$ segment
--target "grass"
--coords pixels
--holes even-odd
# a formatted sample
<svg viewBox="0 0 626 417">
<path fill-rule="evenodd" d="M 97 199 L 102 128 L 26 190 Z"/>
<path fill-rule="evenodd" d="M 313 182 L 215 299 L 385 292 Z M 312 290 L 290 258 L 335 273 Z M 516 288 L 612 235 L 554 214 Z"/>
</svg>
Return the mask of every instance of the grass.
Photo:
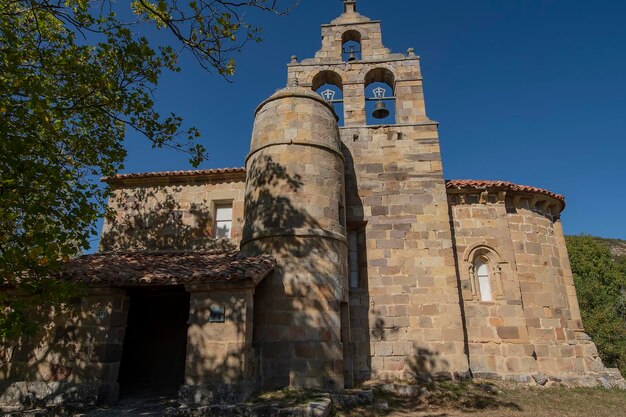
<svg viewBox="0 0 626 417">
<path fill-rule="evenodd" d="M 626 391 L 583 388 L 572 389 L 562 388 L 535 388 L 512 385 L 497 385 L 475 382 L 458 384 L 446 383 L 428 386 L 429 394 L 416 399 L 410 399 L 380 392 L 376 393 L 374 405 L 347 410 L 335 410 L 335 417 L 473 417 L 606 417 L 626 417 Z M 388 409 L 384 410 L 378 405 L 382 400 L 388 404 Z"/>
<path fill-rule="evenodd" d="M 327 397 L 327 395 L 319 391 L 307 390 L 303 390 L 292 388 L 285 388 L 285 389 L 274 391 L 261 393 L 250 400 L 250 403 L 255 404 L 279 404 L 284 407 L 293 407 L 307 404 Z"/>
</svg>

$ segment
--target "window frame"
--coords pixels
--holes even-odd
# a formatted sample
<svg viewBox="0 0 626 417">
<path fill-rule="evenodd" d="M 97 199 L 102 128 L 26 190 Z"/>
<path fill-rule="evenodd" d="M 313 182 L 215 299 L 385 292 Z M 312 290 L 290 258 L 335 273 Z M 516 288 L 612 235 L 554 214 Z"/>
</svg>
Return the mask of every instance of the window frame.
<svg viewBox="0 0 626 417">
<path fill-rule="evenodd" d="M 478 256 L 474 263 L 474 266 L 476 285 L 479 300 L 482 302 L 494 302 L 495 300 L 491 268 L 488 260 Z M 481 269 L 485 272 L 486 273 L 481 273 Z"/>
<path fill-rule="evenodd" d="M 213 231 L 213 239 L 232 239 L 233 215 L 233 205 L 232 201 L 226 201 L 224 202 L 218 202 L 214 203 L 214 207 L 213 214 L 214 212 Z M 220 209 L 230 209 L 230 220 L 219 220 L 219 214 Z M 227 236 L 220 236 L 219 233 L 220 229 L 219 224 L 229 224 Z"/>
<path fill-rule="evenodd" d="M 350 291 L 355 291 L 366 290 L 368 285 L 367 264 L 367 250 L 366 227 L 366 223 L 349 224 L 346 231 L 347 235 L 348 251 L 347 267 L 348 287 Z M 353 278 L 353 263 L 351 257 L 351 253 L 356 253 L 357 258 L 356 261 L 356 271 L 358 275 L 356 282 L 357 285 L 353 285 L 355 282 Z M 351 240 L 356 239 L 356 251 L 352 250 Z"/>
</svg>

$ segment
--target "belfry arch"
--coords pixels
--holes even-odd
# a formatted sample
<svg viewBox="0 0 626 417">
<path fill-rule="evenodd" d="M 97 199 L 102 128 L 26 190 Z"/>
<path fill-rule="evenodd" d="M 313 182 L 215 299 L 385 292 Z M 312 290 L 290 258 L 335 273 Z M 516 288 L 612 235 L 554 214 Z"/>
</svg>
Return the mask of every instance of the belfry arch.
<svg viewBox="0 0 626 417">
<path fill-rule="evenodd" d="M 356 30 L 351 29 L 342 34 L 342 60 L 345 62 L 353 62 L 362 60 L 362 36 L 360 32 Z"/>
<path fill-rule="evenodd" d="M 364 78 L 364 85 L 366 101 L 366 113 L 368 125 L 386 124 L 396 124 L 395 116 L 396 112 L 395 85 L 396 78 L 393 72 L 388 69 L 378 67 L 367 72 Z M 383 110 L 382 114 L 379 113 Z M 386 115 L 386 117 L 380 117 Z"/>
<path fill-rule="evenodd" d="M 313 77 L 311 85 L 311 89 L 322 97 L 331 104 L 339 120 L 338 122 L 340 126 L 344 125 L 343 82 L 343 80 L 340 74 L 331 70 L 322 70 Z"/>
</svg>

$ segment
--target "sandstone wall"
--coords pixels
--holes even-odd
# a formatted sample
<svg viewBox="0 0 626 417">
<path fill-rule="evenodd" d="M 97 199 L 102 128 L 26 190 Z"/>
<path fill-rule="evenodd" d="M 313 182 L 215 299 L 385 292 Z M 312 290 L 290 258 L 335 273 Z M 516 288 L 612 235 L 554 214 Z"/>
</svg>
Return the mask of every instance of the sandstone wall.
<svg viewBox="0 0 626 417">
<path fill-rule="evenodd" d="M 119 250 L 187 250 L 236 249 L 241 239 L 243 224 L 245 173 L 231 176 L 204 176 L 144 178 L 111 182 L 112 194 L 109 200 L 109 207 L 114 215 L 104 223 L 100 247 L 100 251 Z M 233 203 L 232 239 L 214 240 L 214 220 L 216 204 Z"/>
<path fill-rule="evenodd" d="M 361 268 L 358 287 L 350 288 L 350 327 L 352 367 L 356 382 L 372 379 L 410 379 L 434 373 L 443 373 L 449 376 L 456 372 L 464 373 L 468 369 L 451 234 L 436 123 L 426 116 L 420 63 L 412 48 L 405 54 L 392 53 L 383 46 L 381 24 L 357 13 L 355 2 L 344 3 L 345 13 L 322 28 L 322 46 L 313 59 L 298 60 L 294 57 L 288 67 L 290 83 L 316 90 L 324 84 L 333 84 L 342 91 L 345 123 L 341 131 L 342 151 L 346 160 L 346 207 L 348 228 L 358 233 Z M 374 83 L 382 83 L 388 86 L 387 97 L 393 96 L 395 103 L 387 101 L 395 116 L 395 125 L 367 126 L 367 87 Z M 361 57 L 354 61 L 342 62 L 342 49 L 346 39 L 360 41 Z"/>
<path fill-rule="evenodd" d="M 187 289 L 191 292 L 190 313 L 190 326 L 188 330 L 187 359 L 186 364 L 185 381 L 186 385 L 208 385 L 249 383 L 254 381 L 254 372 L 252 344 L 253 289 L 232 289 L 224 290 L 194 286 Z M 224 322 L 210 322 L 211 308 L 216 306 L 224 307 L 225 311 Z"/>
<path fill-rule="evenodd" d="M 464 347 L 464 339 L 445 187 L 443 179 L 436 123 L 420 125 L 349 128 L 341 129 L 345 155 L 350 168 L 346 175 L 348 224 L 362 225 L 366 241 L 367 277 L 361 288 L 351 288 L 352 335 L 355 348 L 355 369 L 357 380 L 374 379 L 412 378 L 427 373 L 464 373 L 468 368 Z"/>
<path fill-rule="evenodd" d="M 563 263 L 563 253 L 567 253 L 561 229 L 557 226 L 552 216 L 534 207 L 532 198 L 517 203 L 509 216 L 509 221 L 518 269 L 518 275 L 523 298 L 530 341 L 534 344 L 539 371 L 548 374 L 559 374 L 576 372 L 603 371 L 603 366 L 593 343 L 575 343 L 582 329 L 582 323 L 577 303 L 570 309 L 570 303 L 573 299 L 568 295 L 574 288 L 569 264 Z"/>
<path fill-rule="evenodd" d="M 468 339 L 470 366 L 476 376 L 491 376 L 527 382 L 532 381 L 531 375 L 542 374 L 561 379 L 570 379 L 576 383 L 597 384 L 595 378 L 606 372 L 595 346 L 584 333 L 559 215 L 564 203 L 553 197 L 537 193 L 524 193 L 494 189 L 449 189 L 451 219 L 453 223 L 455 251 L 459 269 Z M 478 259 L 488 264 L 493 300 L 483 301 L 475 267 Z"/>
<path fill-rule="evenodd" d="M 43 404 L 64 396 L 53 388 L 59 389 L 68 384 L 73 385 L 93 386 L 96 394 L 91 400 L 116 400 L 119 389 L 117 381 L 128 312 L 128 300 L 123 290 L 107 289 L 91 289 L 88 295 L 69 306 L 66 313 L 50 313 L 50 320 L 36 336 L 24 337 L 17 341 L 5 341 L 2 347 L 2 361 L 0 367 L 0 378 L 5 384 L 18 381 L 26 381 L 30 383 L 44 382 L 49 384 L 45 391 L 49 391 L 50 398 L 38 398 Z M 0 406 L 6 405 L 17 406 L 14 402 L 19 402 L 19 398 L 5 398 L 1 396 Z M 90 399 L 79 398 L 83 391 L 76 388 L 74 401 L 79 402 Z M 25 399 L 29 395 L 24 393 Z"/>
<path fill-rule="evenodd" d="M 347 299 L 346 277 L 347 251 L 345 232 L 344 163 L 340 148 L 336 117 L 329 105 L 313 92 L 296 87 L 281 90 L 261 105 L 257 111 L 250 153 L 246 162 L 247 172 L 245 222 L 242 250 L 244 254 L 270 253 L 277 259 L 278 268 L 257 287 L 254 317 L 254 339 L 259 358 L 260 378 L 265 387 L 297 386 L 341 390 L 344 385 L 344 365 L 341 306 Z"/>
</svg>

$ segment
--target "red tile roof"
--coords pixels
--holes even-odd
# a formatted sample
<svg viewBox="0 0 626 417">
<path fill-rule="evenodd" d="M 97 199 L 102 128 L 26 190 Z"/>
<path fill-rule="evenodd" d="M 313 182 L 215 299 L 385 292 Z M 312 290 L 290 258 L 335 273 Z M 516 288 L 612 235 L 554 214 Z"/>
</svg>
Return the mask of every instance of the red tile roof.
<svg viewBox="0 0 626 417">
<path fill-rule="evenodd" d="M 274 258 L 268 255 L 243 257 L 237 251 L 221 252 L 106 252 L 78 257 L 66 263 L 60 274 L 60 278 L 81 282 L 93 286 L 127 286 L 187 284 L 196 283 L 239 282 L 247 280 L 259 281 L 275 268 L 276 262 Z"/>
<path fill-rule="evenodd" d="M 216 176 L 228 174 L 245 174 L 245 168 L 223 168 L 221 169 L 195 170 L 181 171 L 174 171 L 152 172 L 138 173 L 120 174 L 108 177 L 103 177 L 100 181 L 107 182 L 113 182 L 131 179 L 159 178 L 176 177 L 191 177 L 212 176 Z"/>
<path fill-rule="evenodd" d="M 565 198 L 562 194 L 557 194 L 545 189 L 530 186 L 520 185 L 504 181 L 469 180 L 448 180 L 446 183 L 446 187 L 450 189 L 486 189 L 508 191 L 513 191 L 546 195 L 562 202 L 565 207 Z"/>
</svg>

